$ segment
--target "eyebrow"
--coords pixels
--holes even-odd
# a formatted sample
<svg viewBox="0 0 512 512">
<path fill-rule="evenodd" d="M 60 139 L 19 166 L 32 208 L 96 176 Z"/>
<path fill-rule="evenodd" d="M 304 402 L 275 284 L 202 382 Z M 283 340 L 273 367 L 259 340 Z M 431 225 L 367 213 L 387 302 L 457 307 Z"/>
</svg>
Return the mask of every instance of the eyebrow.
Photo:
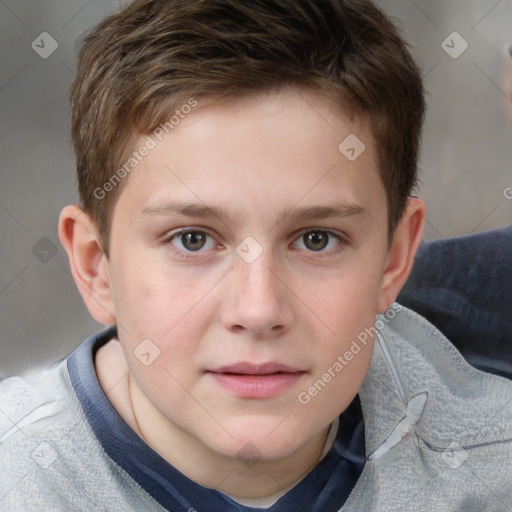
<svg viewBox="0 0 512 512">
<path fill-rule="evenodd" d="M 179 215 L 197 218 L 208 218 L 215 217 L 222 221 L 226 221 L 232 223 L 236 223 L 237 215 L 233 215 L 223 208 L 208 206 L 205 204 L 173 201 L 169 202 L 158 204 L 144 208 L 140 216 L 140 217 L 159 216 L 166 216 Z"/>
<path fill-rule="evenodd" d="M 154 216 L 169 216 L 178 215 L 196 218 L 208 218 L 215 217 L 226 223 L 236 224 L 241 216 L 237 211 L 233 214 L 223 208 L 210 206 L 204 204 L 173 201 L 154 205 L 144 208 L 140 216 L 142 218 Z M 281 213 L 280 218 L 290 217 L 300 221 L 308 221 L 334 218 L 359 217 L 369 221 L 371 217 L 368 209 L 360 205 L 352 203 L 333 203 L 324 205 L 315 205 L 298 208 L 292 207 Z"/>
<path fill-rule="evenodd" d="M 360 217 L 363 218 L 370 219 L 370 212 L 365 208 L 357 204 L 337 203 L 326 205 L 315 205 L 296 209 L 292 208 L 284 212 L 283 216 L 292 216 L 298 220 L 305 221 L 333 218 Z"/>
</svg>

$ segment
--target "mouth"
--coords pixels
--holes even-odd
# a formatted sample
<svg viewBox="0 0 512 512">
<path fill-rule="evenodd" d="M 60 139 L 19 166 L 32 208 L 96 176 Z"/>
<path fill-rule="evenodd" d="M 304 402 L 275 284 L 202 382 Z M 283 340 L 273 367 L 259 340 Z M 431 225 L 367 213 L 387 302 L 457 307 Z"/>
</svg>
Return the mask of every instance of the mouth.
<svg viewBox="0 0 512 512">
<path fill-rule="evenodd" d="M 207 371 L 217 385 L 230 392 L 230 394 L 243 398 L 269 398 L 283 393 L 297 383 L 307 372 L 304 370 L 277 363 L 254 364 L 248 363 L 239 363 L 233 365 L 225 366 Z"/>
</svg>

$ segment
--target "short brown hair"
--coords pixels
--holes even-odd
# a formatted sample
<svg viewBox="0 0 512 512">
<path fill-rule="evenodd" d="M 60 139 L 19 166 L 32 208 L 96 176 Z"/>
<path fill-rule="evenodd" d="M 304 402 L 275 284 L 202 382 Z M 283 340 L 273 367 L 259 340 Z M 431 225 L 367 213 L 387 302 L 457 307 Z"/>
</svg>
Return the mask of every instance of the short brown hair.
<svg viewBox="0 0 512 512">
<path fill-rule="evenodd" d="M 127 158 L 137 137 L 150 133 L 172 116 L 176 108 L 193 98 L 214 97 L 220 100 L 286 86 L 295 86 L 321 92 L 336 100 L 348 113 L 367 116 L 377 147 L 380 173 L 388 199 L 388 232 L 392 234 L 403 213 L 407 198 L 416 184 L 419 146 L 425 105 L 421 75 L 403 40 L 389 18 L 369 0 L 135 0 L 118 12 L 106 18 L 85 37 L 79 53 L 77 74 L 70 90 L 72 113 L 71 133 L 75 152 L 81 206 L 90 214 L 98 228 L 106 256 L 108 251 L 112 212 L 123 184 L 111 181 Z"/>
</svg>

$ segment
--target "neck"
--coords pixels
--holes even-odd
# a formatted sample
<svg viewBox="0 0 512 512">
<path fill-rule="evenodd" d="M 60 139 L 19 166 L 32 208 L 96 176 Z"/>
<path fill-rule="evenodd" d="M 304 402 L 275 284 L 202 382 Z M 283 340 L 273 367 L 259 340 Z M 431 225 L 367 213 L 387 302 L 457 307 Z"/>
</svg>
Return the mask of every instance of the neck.
<svg viewBox="0 0 512 512">
<path fill-rule="evenodd" d="M 148 445 L 182 473 L 195 482 L 206 487 L 214 488 L 231 496 L 242 498 L 259 498 L 286 491 L 316 466 L 320 459 L 329 430 L 328 426 L 293 453 L 281 459 L 268 461 L 256 458 L 252 460 L 228 457 L 211 450 L 198 439 L 166 420 L 147 400 L 133 379 L 128 379 L 130 400 L 137 433 Z"/>
<path fill-rule="evenodd" d="M 132 377 L 118 341 L 112 340 L 97 351 L 95 363 L 99 383 L 115 409 L 134 432 L 155 451 L 177 469 L 192 480 L 206 487 L 214 488 L 229 495 L 241 498 L 255 498 L 268 496 L 285 491 L 309 472 L 319 461 L 329 429 L 329 425 L 291 454 L 276 460 L 255 459 L 251 460 L 229 457 L 211 450 L 197 438 L 191 435 L 165 418 L 161 414 L 145 396 Z"/>
</svg>

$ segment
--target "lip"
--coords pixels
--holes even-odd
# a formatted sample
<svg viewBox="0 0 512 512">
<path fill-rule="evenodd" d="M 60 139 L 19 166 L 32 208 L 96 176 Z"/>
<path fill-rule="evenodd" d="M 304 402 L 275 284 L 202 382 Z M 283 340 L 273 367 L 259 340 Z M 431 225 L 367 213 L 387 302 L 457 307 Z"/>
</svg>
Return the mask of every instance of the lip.
<svg viewBox="0 0 512 512">
<path fill-rule="evenodd" d="M 306 373 L 304 370 L 273 362 L 261 364 L 255 364 L 243 362 L 214 369 L 207 372 L 217 384 L 236 396 L 243 398 L 269 398 L 280 394 L 296 384 Z"/>
<path fill-rule="evenodd" d="M 270 362 L 259 364 L 244 362 L 233 364 L 220 367 L 210 370 L 211 372 L 216 373 L 244 374 L 247 375 L 268 375 L 278 373 L 293 373 L 303 371 L 299 368 L 293 367 L 275 362 Z"/>
</svg>

